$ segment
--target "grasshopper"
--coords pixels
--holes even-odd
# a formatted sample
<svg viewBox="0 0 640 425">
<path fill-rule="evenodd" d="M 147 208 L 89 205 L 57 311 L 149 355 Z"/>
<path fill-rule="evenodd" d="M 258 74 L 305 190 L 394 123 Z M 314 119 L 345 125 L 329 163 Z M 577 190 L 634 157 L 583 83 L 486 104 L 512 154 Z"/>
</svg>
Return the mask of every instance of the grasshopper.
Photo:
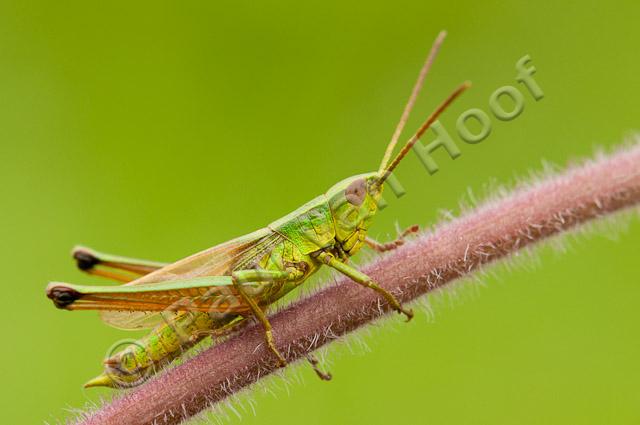
<svg viewBox="0 0 640 425">
<path fill-rule="evenodd" d="M 135 386 L 206 336 L 221 337 L 237 331 L 254 317 L 263 326 L 266 345 L 281 367 L 288 362 L 278 349 L 265 311 L 268 307 L 304 282 L 321 267 L 332 268 L 365 288 L 375 291 L 394 310 L 410 320 L 413 316 L 412 310 L 404 308 L 395 296 L 356 268 L 347 263 L 364 245 L 381 252 L 399 247 L 407 235 L 417 231 L 417 226 L 411 227 L 392 242 L 381 244 L 368 237 L 367 233 L 378 210 L 385 182 L 407 153 L 439 116 L 471 84 L 466 82 L 457 87 L 431 114 L 392 160 L 392 155 L 428 72 L 446 34 L 442 31 L 436 39 L 425 62 L 377 171 L 353 176 L 339 182 L 327 191 L 286 216 L 257 231 L 211 248 L 170 264 L 135 259 L 106 254 L 81 247 L 72 251 L 78 267 L 83 271 L 124 283 L 118 286 L 85 286 L 54 282 L 48 285 L 46 292 L 57 308 L 69 310 L 99 310 L 103 321 L 112 326 L 124 329 L 153 329 L 149 335 L 106 359 L 104 372 L 84 385 L 120 388 Z M 318 369 L 315 359 L 309 358 L 314 369 L 323 380 L 331 377 Z"/>
</svg>

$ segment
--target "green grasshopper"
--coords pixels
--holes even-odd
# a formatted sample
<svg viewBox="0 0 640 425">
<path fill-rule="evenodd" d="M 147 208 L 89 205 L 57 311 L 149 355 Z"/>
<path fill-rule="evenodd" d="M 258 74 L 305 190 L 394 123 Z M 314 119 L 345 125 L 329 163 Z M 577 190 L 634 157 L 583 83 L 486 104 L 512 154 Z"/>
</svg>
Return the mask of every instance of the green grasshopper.
<svg viewBox="0 0 640 425">
<path fill-rule="evenodd" d="M 328 266 L 366 288 L 376 291 L 391 308 L 411 319 L 414 313 L 400 304 L 394 295 L 378 285 L 370 277 L 348 264 L 348 260 L 365 245 L 381 252 L 400 246 L 405 236 L 417 231 L 417 226 L 411 227 L 391 243 L 381 244 L 366 236 L 378 208 L 385 182 L 404 157 L 437 118 L 471 84 L 466 82 L 453 91 L 426 120 L 391 161 L 392 154 L 427 74 L 445 36 L 441 31 L 432 47 L 377 171 L 347 178 L 290 214 L 257 231 L 211 248 L 171 264 L 160 263 L 104 254 L 85 248 L 75 248 L 73 255 L 79 268 L 83 271 L 126 283 L 119 286 L 84 286 L 53 282 L 46 289 L 47 295 L 58 308 L 70 310 L 100 310 L 102 319 L 108 324 L 123 329 L 153 328 L 150 334 L 105 360 L 105 371 L 84 386 L 133 387 L 207 336 L 220 337 L 236 331 L 253 317 L 263 326 L 266 345 L 282 367 L 288 363 L 276 346 L 269 321 L 264 312 L 268 307 L 304 282 L 321 267 Z M 315 359 L 309 358 L 315 370 L 323 380 L 331 377 L 318 370 Z"/>
</svg>

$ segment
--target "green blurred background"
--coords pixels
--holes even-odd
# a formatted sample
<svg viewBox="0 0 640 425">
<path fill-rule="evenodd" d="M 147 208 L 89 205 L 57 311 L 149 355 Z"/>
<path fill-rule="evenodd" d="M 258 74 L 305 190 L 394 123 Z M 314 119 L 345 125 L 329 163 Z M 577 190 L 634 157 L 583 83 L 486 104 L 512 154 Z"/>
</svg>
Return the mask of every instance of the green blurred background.
<svg viewBox="0 0 640 425">
<path fill-rule="evenodd" d="M 560 164 L 618 144 L 638 126 L 640 7 L 637 2 L 407 2 L 112 2 L 104 3 L 3 1 L 0 5 L 0 152 L 3 301 L 0 415 L 3 423 L 55 422 L 69 417 L 67 409 L 81 407 L 111 393 L 107 390 L 83 390 L 81 384 L 99 372 L 101 358 L 112 343 L 133 334 L 105 327 L 95 313 L 57 311 L 43 293 L 48 280 L 99 283 L 75 270 L 68 253 L 78 242 L 104 251 L 159 260 L 174 260 L 262 226 L 299 206 L 345 176 L 376 168 L 425 55 L 440 28 L 450 32 L 408 128 L 412 129 L 458 83 L 469 78 L 475 85 L 441 120 L 453 134 L 456 116 L 472 106 L 488 110 L 488 95 L 504 84 L 516 85 L 514 63 L 529 53 L 546 98 L 537 103 L 525 92 L 525 112 L 512 122 L 494 122 L 493 133 L 480 145 L 466 145 L 456 138 L 463 155 L 454 162 L 443 151 L 436 154 L 441 171 L 429 177 L 413 154 L 397 172 L 408 193 L 381 213 L 372 234 L 382 239 L 394 235 L 394 225 L 434 224 L 443 208 L 456 211 L 468 188 L 479 194 L 490 179 L 506 183 L 540 168 L 543 159 Z M 565 244 L 566 253 L 543 247 L 536 260 L 484 280 L 484 286 L 468 287 L 434 299 L 435 321 L 422 311 L 409 326 L 390 321 L 366 336 L 329 351 L 333 383 L 320 382 L 307 367 L 297 369 L 303 383 L 292 383 L 289 394 L 278 381 L 268 386 L 277 396 L 260 391 L 252 392 L 257 414 L 231 415 L 231 424 L 326 424 L 449 423 L 453 424 L 640 423 L 638 246 L 640 226 L 634 218 L 621 233 L 619 224 Z M 372 350 L 358 348 L 363 340 Z"/>
</svg>

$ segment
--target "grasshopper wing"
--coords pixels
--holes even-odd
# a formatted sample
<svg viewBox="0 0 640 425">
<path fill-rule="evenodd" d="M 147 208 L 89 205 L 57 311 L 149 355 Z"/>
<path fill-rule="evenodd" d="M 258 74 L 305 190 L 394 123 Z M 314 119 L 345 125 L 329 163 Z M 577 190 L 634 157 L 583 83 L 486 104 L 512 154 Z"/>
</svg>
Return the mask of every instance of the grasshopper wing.
<svg viewBox="0 0 640 425">
<path fill-rule="evenodd" d="M 122 286 L 133 286 L 206 276 L 219 276 L 230 275 L 234 269 L 250 267 L 259 255 L 267 251 L 274 245 L 281 241 L 282 236 L 266 228 L 257 231 L 210 248 L 173 263 Z M 167 311 L 163 312 L 125 311 L 101 311 L 101 317 L 103 321 L 111 326 L 122 329 L 147 329 L 172 319 L 171 316 L 177 316 L 186 313 Z M 229 287 L 221 287 L 220 291 L 229 295 Z"/>
<path fill-rule="evenodd" d="M 268 228 L 264 228 L 257 231 L 210 248 L 168 265 L 122 286 L 132 286 L 169 281 L 182 280 L 206 276 L 219 276 L 230 275 L 233 270 L 251 267 L 260 255 L 268 251 L 274 245 L 282 240 L 282 236 Z"/>
<path fill-rule="evenodd" d="M 78 308 L 99 310 L 103 321 L 113 327 L 129 330 L 150 328 L 174 318 L 188 311 L 203 311 L 227 313 L 239 313 L 245 310 L 247 306 L 238 303 L 229 276 L 233 270 L 252 267 L 259 257 L 282 240 L 282 236 L 267 227 L 252 233 L 210 248 L 173 263 L 126 284 L 116 287 L 102 287 L 91 293 L 91 287 L 67 285 L 71 289 L 86 294 L 84 307 L 78 304 Z M 219 276 L 214 285 L 206 287 L 198 287 L 197 278 Z M 190 305 L 178 309 L 176 302 L 186 302 Z M 185 280 L 196 284 L 188 288 L 181 284 Z"/>
</svg>

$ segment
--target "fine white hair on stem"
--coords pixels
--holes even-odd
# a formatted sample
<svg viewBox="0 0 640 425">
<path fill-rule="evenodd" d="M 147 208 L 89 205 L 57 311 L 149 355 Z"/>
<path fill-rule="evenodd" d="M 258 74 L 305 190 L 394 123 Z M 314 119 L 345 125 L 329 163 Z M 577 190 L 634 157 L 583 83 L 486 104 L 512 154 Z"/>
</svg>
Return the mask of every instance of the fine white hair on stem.
<svg viewBox="0 0 640 425">
<path fill-rule="evenodd" d="M 520 186 L 438 225 L 429 232 L 418 235 L 414 240 L 364 266 L 362 270 L 405 303 L 411 302 L 452 282 L 475 275 L 486 265 L 512 257 L 542 241 L 621 211 L 636 211 L 640 201 L 640 142 L 607 155 L 601 154 L 594 159 Z M 252 325 L 144 384 L 107 403 L 79 423 L 86 424 L 175 424 L 212 406 L 224 403 L 233 395 L 245 390 L 265 377 L 278 373 L 277 362 L 263 344 L 264 332 L 258 325 Z M 374 291 L 367 291 L 344 278 L 272 314 L 270 318 L 278 346 L 290 362 L 294 362 L 333 341 L 369 325 L 391 311 L 389 306 L 379 300 Z"/>
</svg>

